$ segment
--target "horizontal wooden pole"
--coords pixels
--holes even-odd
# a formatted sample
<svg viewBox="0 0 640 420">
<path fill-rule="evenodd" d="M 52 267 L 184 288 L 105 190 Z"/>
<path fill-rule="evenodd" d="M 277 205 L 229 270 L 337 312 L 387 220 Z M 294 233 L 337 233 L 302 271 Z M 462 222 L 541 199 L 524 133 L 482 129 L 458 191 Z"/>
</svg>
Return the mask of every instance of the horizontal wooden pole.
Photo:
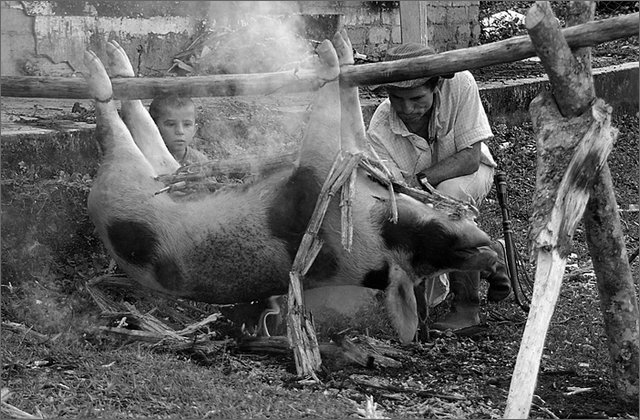
<svg viewBox="0 0 640 420">
<path fill-rule="evenodd" d="M 282 94 L 317 90 L 323 83 L 312 70 L 286 72 L 155 78 L 125 78 L 112 80 L 115 99 L 150 99 L 160 95 L 173 94 L 195 97 Z M 534 47 L 527 35 L 474 47 L 450 51 L 432 55 L 389 62 L 344 66 L 340 76 L 342 81 L 354 85 L 368 85 L 433 76 L 516 61 L 536 55 Z M 87 85 L 83 78 L 2 76 L 0 95 L 11 97 L 23 97 L 89 99 Z M 637 35 L 639 31 L 639 12 L 574 26 L 561 31 L 572 49 L 592 46 L 601 43 Z"/>
<path fill-rule="evenodd" d="M 349 66 L 343 69 L 341 76 L 346 82 L 358 85 L 377 84 L 422 77 L 434 76 L 516 61 L 531 57 L 536 56 L 536 51 L 528 35 L 524 35 L 505 40 L 474 47 L 449 51 L 429 56 L 356 66 Z M 590 22 L 561 30 L 571 49 L 587 47 L 622 38 L 638 35 L 639 31 L 639 13 Z"/>
</svg>

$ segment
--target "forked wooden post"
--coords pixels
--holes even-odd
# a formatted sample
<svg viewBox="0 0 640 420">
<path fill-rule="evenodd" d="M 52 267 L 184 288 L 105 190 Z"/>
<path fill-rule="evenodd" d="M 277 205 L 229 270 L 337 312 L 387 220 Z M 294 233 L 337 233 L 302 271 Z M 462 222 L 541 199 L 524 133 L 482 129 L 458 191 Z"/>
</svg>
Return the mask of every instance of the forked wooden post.
<svg viewBox="0 0 640 420">
<path fill-rule="evenodd" d="M 536 267 L 535 284 L 529 314 L 512 379 L 504 418 L 528 418 L 547 331 L 559 294 L 570 244 L 577 225 L 582 217 L 597 175 L 603 168 L 607 169 L 606 160 L 617 135 L 617 130 L 611 126 L 611 107 L 594 97 L 593 81 L 587 57 L 581 56 L 581 64 L 573 55 L 548 2 L 537 2 L 527 13 L 526 26 L 535 48 L 549 76 L 553 93 L 543 92 L 531 103 L 530 112 L 537 136 L 538 162 L 531 231 Z"/>
</svg>

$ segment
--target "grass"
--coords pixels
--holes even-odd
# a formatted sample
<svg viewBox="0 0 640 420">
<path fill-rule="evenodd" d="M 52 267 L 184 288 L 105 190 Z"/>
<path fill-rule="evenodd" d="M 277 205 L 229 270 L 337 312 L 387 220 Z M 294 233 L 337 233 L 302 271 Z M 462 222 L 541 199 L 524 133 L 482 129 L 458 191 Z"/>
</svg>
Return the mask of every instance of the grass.
<svg viewBox="0 0 640 420">
<path fill-rule="evenodd" d="M 223 352 L 204 366 L 179 355 L 158 353 L 138 345 L 120 347 L 115 343 L 98 342 L 91 345 L 87 340 L 72 336 L 62 337 L 45 344 L 38 344 L 6 331 L 3 335 L 3 385 L 15 392 L 16 397 L 8 401 L 24 411 L 46 417 L 117 418 L 145 417 L 162 418 L 177 418 L 330 417 L 342 417 L 355 410 L 352 404 L 311 389 L 295 389 L 295 376 L 285 371 L 281 365 L 276 364 L 271 368 L 260 360 L 264 357 L 239 357 Z"/>
</svg>

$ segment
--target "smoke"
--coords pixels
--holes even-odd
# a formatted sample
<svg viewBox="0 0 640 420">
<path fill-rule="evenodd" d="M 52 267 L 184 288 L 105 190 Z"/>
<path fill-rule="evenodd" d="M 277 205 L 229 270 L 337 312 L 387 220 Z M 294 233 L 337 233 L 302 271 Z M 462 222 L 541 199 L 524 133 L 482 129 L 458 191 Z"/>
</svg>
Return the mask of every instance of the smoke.
<svg viewBox="0 0 640 420">
<path fill-rule="evenodd" d="M 210 2 L 209 6 L 204 39 L 200 46 L 195 67 L 198 75 L 264 73 L 313 68 L 318 59 L 314 51 L 318 42 L 307 34 L 306 18 L 302 15 L 298 2 L 273 2 L 267 1 L 241 2 Z M 276 93 L 270 96 L 253 97 L 241 96 L 222 98 L 197 98 L 199 131 L 197 136 L 204 140 L 195 145 L 214 158 L 227 158 L 235 156 L 279 156 L 297 150 L 308 116 L 308 109 L 313 93 L 283 96 Z"/>
<path fill-rule="evenodd" d="M 299 13 L 297 2 L 276 2 L 260 1 L 258 2 L 212 2 L 206 24 L 208 35 L 202 44 L 200 55 L 197 64 L 198 74 L 260 73 L 271 72 L 298 67 L 313 56 L 313 43 L 305 38 L 305 20 Z"/>
</svg>

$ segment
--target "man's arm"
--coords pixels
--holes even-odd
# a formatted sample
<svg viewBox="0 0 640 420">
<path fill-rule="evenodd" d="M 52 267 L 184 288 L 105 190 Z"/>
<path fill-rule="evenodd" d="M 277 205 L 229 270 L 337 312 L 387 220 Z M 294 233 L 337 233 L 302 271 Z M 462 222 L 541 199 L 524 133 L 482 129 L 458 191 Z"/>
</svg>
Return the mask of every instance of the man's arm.
<svg viewBox="0 0 640 420">
<path fill-rule="evenodd" d="M 477 171 L 480 165 L 481 149 L 481 142 L 477 142 L 469 148 L 464 149 L 438 162 L 432 166 L 422 171 L 431 185 L 436 186 L 443 181 L 453 178 L 471 174 Z"/>
<path fill-rule="evenodd" d="M 387 148 L 378 137 L 375 133 L 368 131 L 367 134 L 367 139 L 370 144 L 375 151 L 382 162 L 389 170 L 396 180 L 405 180 L 404 175 L 398 166 L 392 158 Z"/>
</svg>

